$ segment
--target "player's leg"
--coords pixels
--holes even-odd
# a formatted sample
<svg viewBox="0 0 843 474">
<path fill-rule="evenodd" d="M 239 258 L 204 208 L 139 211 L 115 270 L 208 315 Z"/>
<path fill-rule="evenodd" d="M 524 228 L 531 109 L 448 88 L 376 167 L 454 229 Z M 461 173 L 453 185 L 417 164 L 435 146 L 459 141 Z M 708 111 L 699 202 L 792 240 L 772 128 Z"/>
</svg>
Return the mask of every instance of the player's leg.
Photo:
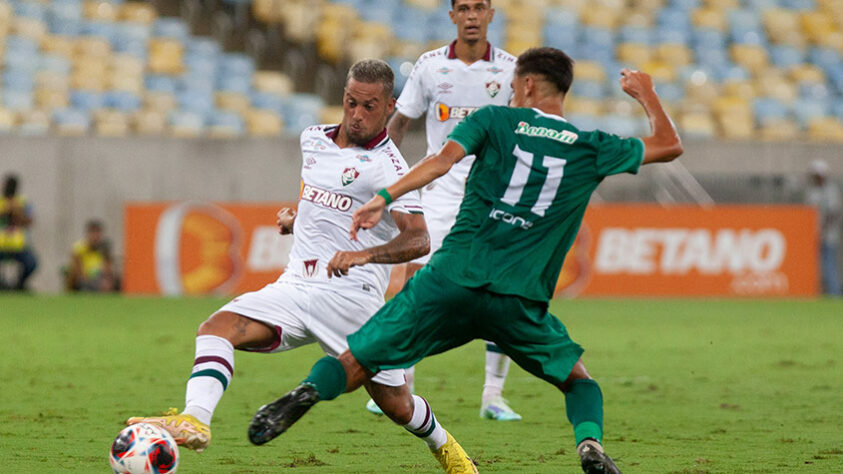
<svg viewBox="0 0 843 474">
<path fill-rule="evenodd" d="M 174 408 L 164 416 L 154 417 L 133 417 L 128 420 L 127 424 L 147 422 L 161 426 L 169 431 L 180 445 L 200 451 L 206 448 L 210 442 L 210 423 L 216 407 L 231 382 L 234 371 L 234 349 L 267 352 L 286 349 L 297 334 L 304 341 L 303 333 L 294 314 L 299 309 L 296 305 L 296 286 L 271 284 L 258 291 L 242 295 L 225 305 L 200 325 L 197 331 L 193 368 L 186 384 L 185 397 L 185 409 L 180 413 Z M 281 326 L 287 343 L 282 345 Z"/>
<path fill-rule="evenodd" d="M 20 268 L 17 280 L 14 287 L 15 290 L 26 290 L 26 283 L 37 267 L 37 260 L 33 251 L 29 249 L 26 249 L 13 255 L 15 260 L 20 264 Z"/>
<path fill-rule="evenodd" d="M 413 261 L 404 265 L 404 283 L 401 288 L 406 286 L 408 282 L 418 270 L 422 268 L 424 264 Z M 405 376 L 407 384 L 411 393 L 415 392 L 414 382 L 415 366 L 412 366 L 404 369 Z M 366 409 L 370 412 L 376 415 L 383 415 L 384 413 L 373 398 L 370 398 L 366 405 Z"/>
<path fill-rule="evenodd" d="M 517 421 L 522 419 L 521 415 L 513 411 L 502 393 L 510 364 L 510 359 L 493 341 L 486 341 L 486 350 L 485 379 L 481 401 L 480 418 L 501 421 Z"/>
<path fill-rule="evenodd" d="M 600 387 L 590 376 L 580 358 L 583 352 L 582 348 L 571 339 L 564 325 L 547 311 L 546 305 L 510 296 L 496 295 L 487 299 L 490 315 L 486 319 L 485 336 L 493 340 L 520 366 L 532 374 L 555 385 L 565 394 L 566 414 L 574 429 L 575 439 L 584 472 L 615 473 L 620 472 L 611 459 L 603 453 L 602 443 L 603 413 L 603 402 Z"/>
</svg>

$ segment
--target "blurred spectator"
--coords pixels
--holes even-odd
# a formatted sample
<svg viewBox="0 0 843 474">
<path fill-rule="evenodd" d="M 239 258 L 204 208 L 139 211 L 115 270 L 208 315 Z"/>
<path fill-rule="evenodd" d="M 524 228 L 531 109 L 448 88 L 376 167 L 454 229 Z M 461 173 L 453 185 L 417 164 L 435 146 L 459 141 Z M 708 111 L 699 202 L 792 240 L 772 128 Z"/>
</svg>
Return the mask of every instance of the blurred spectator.
<svg viewBox="0 0 843 474">
<path fill-rule="evenodd" d="M 12 173 L 5 177 L 0 200 L 0 264 L 9 260 L 17 262 L 20 266 L 17 280 L 10 286 L 4 281 L 0 271 L 0 289 L 26 290 L 26 282 L 36 268 L 37 261 L 30 244 L 29 228 L 32 224 L 33 220 L 31 207 L 23 196 L 18 194 L 18 177 Z"/>
<path fill-rule="evenodd" d="M 119 290 L 119 281 L 114 270 L 110 243 L 104 236 L 104 231 L 102 222 L 98 220 L 89 220 L 85 227 L 85 236 L 73 245 L 71 265 L 67 275 L 67 290 L 74 291 L 107 292 Z"/>
<path fill-rule="evenodd" d="M 809 173 L 809 179 L 805 195 L 805 202 L 817 209 L 819 222 L 819 233 L 821 246 L 820 253 L 822 283 L 824 292 L 829 295 L 837 296 L 841 294 L 840 274 L 838 257 L 839 251 L 841 215 L 843 205 L 839 188 L 828 177 L 828 166 L 826 162 L 820 160 L 816 160 L 811 163 Z"/>
</svg>

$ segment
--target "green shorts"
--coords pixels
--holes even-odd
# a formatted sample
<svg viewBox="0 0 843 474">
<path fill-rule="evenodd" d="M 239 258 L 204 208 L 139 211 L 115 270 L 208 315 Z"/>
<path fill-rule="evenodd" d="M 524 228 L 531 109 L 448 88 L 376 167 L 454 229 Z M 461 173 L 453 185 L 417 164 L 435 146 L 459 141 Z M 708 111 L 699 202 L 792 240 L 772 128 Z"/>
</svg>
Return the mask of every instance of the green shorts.
<svg viewBox="0 0 843 474">
<path fill-rule="evenodd" d="M 480 288 L 467 288 L 454 283 L 429 265 L 419 270 L 403 289 L 356 332 L 347 337 L 350 351 L 362 365 L 373 372 L 390 369 L 411 367 L 427 356 L 443 352 L 462 345 L 474 339 L 494 341 L 500 349 L 525 370 L 542 379 L 556 385 L 565 381 L 583 352 L 582 348 L 570 338 L 564 325 L 547 311 L 547 304 L 526 299 L 516 296 L 493 293 Z"/>
</svg>

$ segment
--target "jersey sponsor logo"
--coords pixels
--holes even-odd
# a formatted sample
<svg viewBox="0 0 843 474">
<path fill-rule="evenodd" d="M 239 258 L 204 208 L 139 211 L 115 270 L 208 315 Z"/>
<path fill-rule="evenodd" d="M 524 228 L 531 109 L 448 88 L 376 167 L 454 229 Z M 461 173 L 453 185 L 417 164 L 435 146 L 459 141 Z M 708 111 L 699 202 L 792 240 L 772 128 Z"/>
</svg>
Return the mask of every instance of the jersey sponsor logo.
<svg viewBox="0 0 843 474">
<path fill-rule="evenodd" d="M 325 190 L 319 188 L 311 185 L 305 184 L 302 189 L 301 198 L 305 200 L 321 206 L 342 211 L 348 211 L 351 207 L 353 201 L 351 197 Z"/>
<path fill-rule="evenodd" d="M 578 138 L 578 134 L 567 130 L 556 130 L 544 127 L 532 126 L 528 122 L 520 121 L 514 132 L 517 134 L 525 135 L 542 138 L 546 138 L 567 144 L 572 144 L 576 142 Z"/>
<path fill-rule="evenodd" d="M 304 168 L 307 169 L 311 169 L 312 166 L 316 164 L 316 160 L 314 156 L 310 155 L 307 155 L 305 159 L 305 164 Z"/>
<path fill-rule="evenodd" d="M 487 92 L 490 98 L 494 98 L 500 92 L 501 88 L 501 84 L 496 81 L 490 81 L 485 84 Z"/>
<path fill-rule="evenodd" d="M 435 72 L 437 72 L 443 75 L 447 75 L 449 73 L 453 71 L 454 70 L 449 68 L 442 66 L 444 67 L 442 67 Z"/>
<path fill-rule="evenodd" d="M 360 154 L 355 157 L 362 163 L 364 163 L 371 162 L 371 158 L 366 154 Z"/>
<path fill-rule="evenodd" d="M 737 275 L 749 272 L 755 274 L 765 274 L 779 270 L 787 254 L 787 242 L 781 231 L 773 228 L 751 229 L 721 229 L 715 231 L 708 229 L 666 228 L 644 228 L 630 229 L 609 227 L 602 231 L 596 251 L 595 268 L 602 273 L 656 274 L 685 275 L 692 271 L 707 275 L 727 273 Z"/>
<path fill-rule="evenodd" d="M 436 106 L 438 120 L 442 122 L 452 119 L 462 120 L 463 119 L 478 109 L 478 107 L 462 106 L 457 106 L 449 107 L 448 105 L 441 103 L 437 103 Z"/>
<path fill-rule="evenodd" d="M 341 181 L 344 187 L 354 182 L 359 175 L 360 174 L 355 168 L 351 167 L 352 168 L 346 168 L 343 172 L 341 177 Z"/>
<path fill-rule="evenodd" d="M 303 276 L 307 278 L 312 278 L 317 275 L 318 267 L 318 259 L 307 260 L 303 261 Z"/>
<path fill-rule="evenodd" d="M 504 71 L 503 70 L 503 69 L 496 66 L 493 66 L 486 69 L 489 73 L 490 72 L 494 74 L 497 74 Z"/>
<path fill-rule="evenodd" d="M 532 227 L 533 222 L 527 220 L 522 217 L 514 215 L 505 211 L 498 209 L 492 209 L 489 215 L 489 218 L 526 230 Z"/>
</svg>

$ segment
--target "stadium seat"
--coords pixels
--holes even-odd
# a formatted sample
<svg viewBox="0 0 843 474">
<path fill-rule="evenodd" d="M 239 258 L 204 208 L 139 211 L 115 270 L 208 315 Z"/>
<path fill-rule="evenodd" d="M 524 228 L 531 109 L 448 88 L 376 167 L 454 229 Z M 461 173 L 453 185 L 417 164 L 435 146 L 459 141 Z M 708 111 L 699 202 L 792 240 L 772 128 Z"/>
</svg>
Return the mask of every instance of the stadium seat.
<svg viewBox="0 0 843 474">
<path fill-rule="evenodd" d="M 73 108 L 66 108 L 53 111 L 52 118 L 55 127 L 55 131 L 62 136 L 79 136 L 87 134 L 90 128 L 90 116 L 88 112 L 84 110 Z"/>
<path fill-rule="evenodd" d="M 843 143 L 843 119 L 832 117 L 821 117 L 811 121 L 808 126 L 808 138 L 812 140 L 837 142 L 838 143 Z"/>
<path fill-rule="evenodd" d="M 271 110 L 265 109 L 252 109 L 247 112 L 245 116 L 249 135 L 255 137 L 269 137 L 280 136 L 284 127 L 281 115 Z"/>
<path fill-rule="evenodd" d="M 215 94 L 215 100 L 216 106 L 220 109 L 234 111 L 241 115 L 242 115 L 251 107 L 251 100 L 249 95 L 243 93 L 228 91 L 217 91 Z"/>
<path fill-rule="evenodd" d="M 16 124 L 16 114 L 14 111 L 10 110 L 0 107 L 0 134 L 8 134 L 12 132 L 15 128 Z"/>
<path fill-rule="evenodd" d="M 167 129 L 167 122 L 166 113 L 159 110 L 151 109 L 145 109 L 136 113 L 133 118 L 133 130 L 140 135 L 161 135 L 165 133 Z"/>
<path fill-rule="evenodd" d="M 169 120 L 169 134 L 174 137 L 183 138 L 195 138 L 200 136 L 204 133 L 205 125 L 205 120 L 202 114 L 189 111 L 176 110 L 170 113 Z"/>
<path fill-rule="evenodd" d="M 42 136 L 48 134 L 50 127 L 50 119 L 47 113 L 41 110 L 27 110 L 19 113 L 17 130 L 21 135 L 38 136 Z"/>
<path fill-rule="evenodd" d="M 212 138 L 233 138 L 243 136 L 245 132 L 245 126 L 244 121 L 239 113 L 227 111 L 215 111 L 209 115 L 207 125 L 208 136 Z"/>
</svg>

